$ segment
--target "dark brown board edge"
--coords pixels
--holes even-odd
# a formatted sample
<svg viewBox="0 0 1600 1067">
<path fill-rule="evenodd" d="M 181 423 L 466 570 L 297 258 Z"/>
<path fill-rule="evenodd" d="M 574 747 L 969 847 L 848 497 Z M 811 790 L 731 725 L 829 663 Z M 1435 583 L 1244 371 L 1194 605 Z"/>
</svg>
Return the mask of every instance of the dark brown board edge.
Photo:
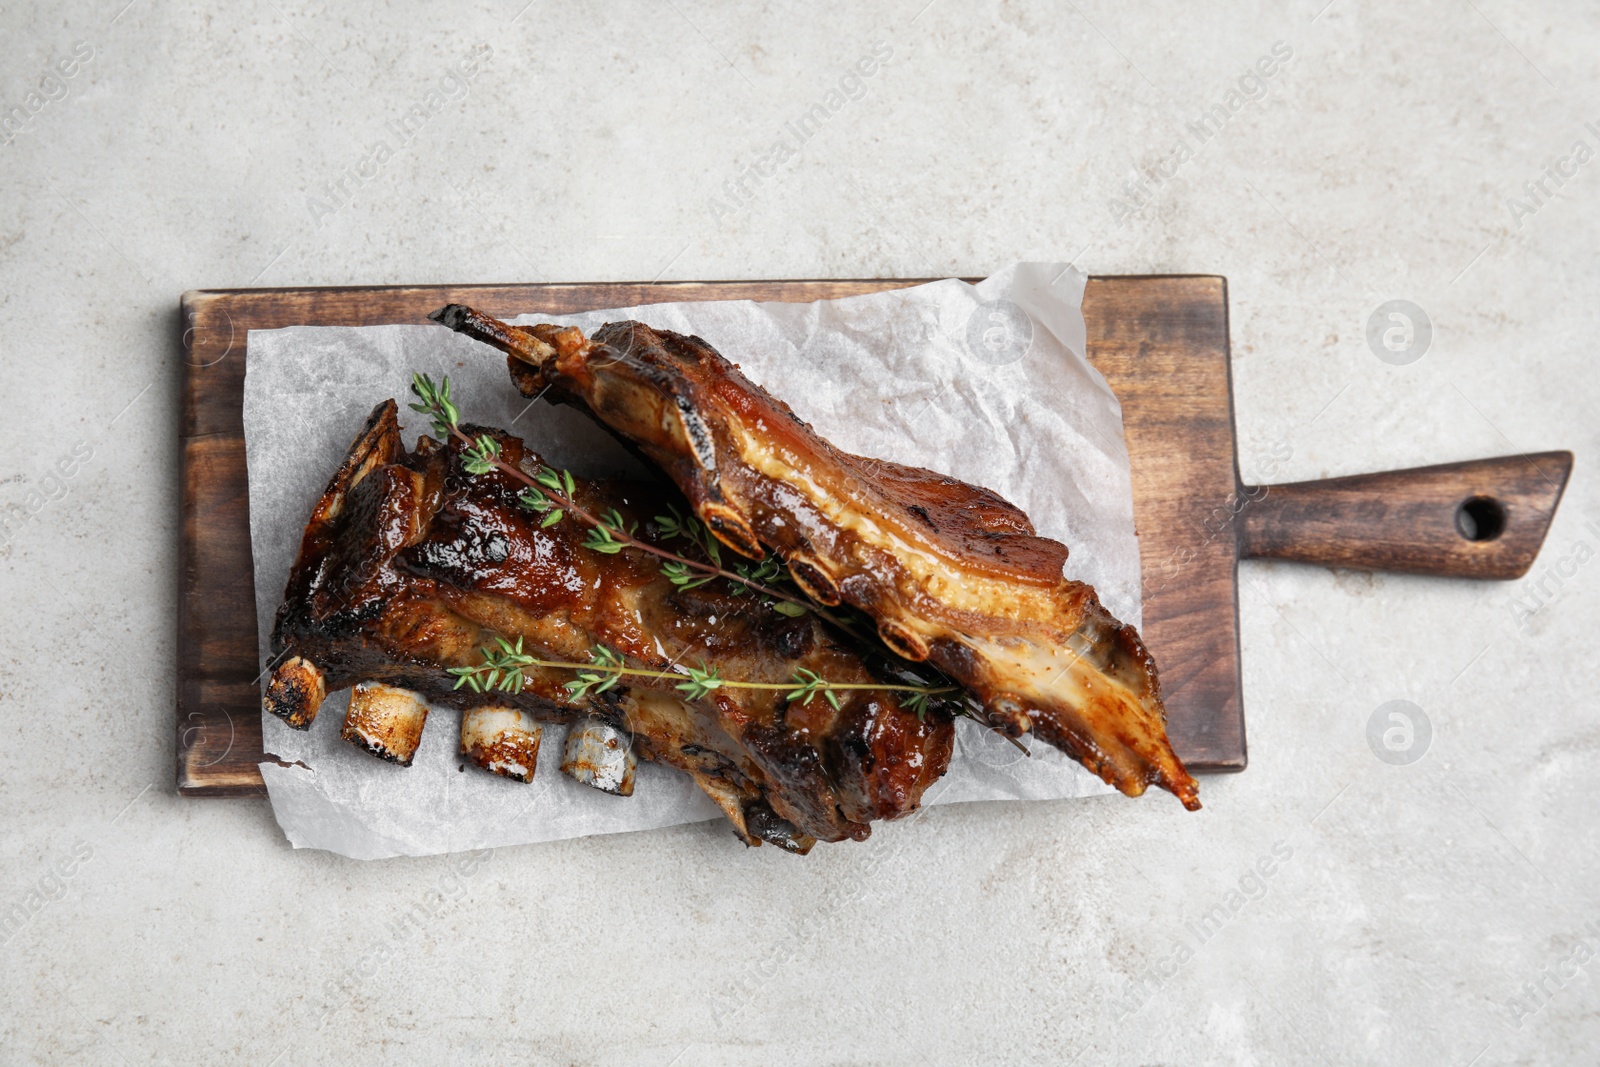
<svg viewBox="0 0 1600 1067">
<path fill-rule="evenodd" d="M 193 290 L 183 294 L 180 304 L 185 362 L 182 442 L 204 435 L 187 432 L 198 424 L 196 380 L 201 369 L 192 350 L 197 323 L 224 300 L 233 308 L 247 311 L 260 302 L 280 305 L 300 297 L 316 304 L 343 296 L 427 297 L 426 301 L 403 308 L 406 317 L 355 315 L 350 324 L 373 322 L 421 322 L 436 305 L 459 298 L 482 300 L 485 296 L 522 302 L 538 291 L 608 295 L 583 302 L 588 307 L 651 303 L 694 298 L 717 299 L 817 300 L 907 287 L 938 279 L 851 279 L 847 280 L 736 280 L 720 282 L 622 283 L 306 287 L 291 289 L 241 289 Z M 266 793 L 256 763 L 262 760 L 259 716 L 248 716 L 245 723 L 230 722 L 230 749 L 237 743 L 252 753 L 243 766 L 217 773 L 193 761 L 195 728 L 184 719 L 199 708 L 185 691 L 184 666 L 198 661 L 185 658 L 185 651 L 197 651 L 189 597 L 198 593 L 190 581 L 199 544 L 184 521 L 180 538 L 179 681 L 177 764 L 178 792 L 186 796 L 260 796 Z M 1227 357 L 1229 426 L 1234 425 L 1226 279 L 1215 275 L 1166 274 L 1139 276 L 1092 276 L 1089 284 L 1123 280 L 1214 279 L 1221 284 L 1224 330 L 1222 342 Z M 1235 640 L 1233 674 L 1238 681 L 1237 714 L 1238 757 L 1192 763 L 1197 772 L 1240 771 L 1248 764 L 1243 723 L 1242 678 L 1239 643 Z M 196 475 L 186 448 L 181 461 L 186 513 L 189 502 L 188 487 Z M 254 323 L 247 320 L 239 329 L 270 328 L 292 322 Z M 1239 632 L 1237 594 L 1234 598 L 1235 633 Z M 662 299 L 648 300 L 639 297 L 660 294 Z M 637 291 L 631 300 L 622 290 Z M 1239 481 L 1235 449 L 1235 482 Z M 244 340 L 238 340 L 242 357 Z"/>
</svg>

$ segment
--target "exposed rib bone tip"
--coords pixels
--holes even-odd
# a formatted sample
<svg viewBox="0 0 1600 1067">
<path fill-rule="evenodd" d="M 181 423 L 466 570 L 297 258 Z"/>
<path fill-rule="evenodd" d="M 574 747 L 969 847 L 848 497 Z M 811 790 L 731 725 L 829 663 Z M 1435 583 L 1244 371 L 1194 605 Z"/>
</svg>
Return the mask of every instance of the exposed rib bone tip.
<svg viewBox="0 0 1600 1067">
<path fill-rule="evenodd" d="M 894 652 L 906 659 L 918 662 L 926 661 L 931 653 L 930 647 L 923 637 L 908 627 L 892 620 L 884 620 L 879 623 L 878 629 L 881 640 Z"/>
<path fill-rule="evenodd" d="M 420 741 L 429 706 L 419 695 L 408 690 L 375 682 L 365 682 L 354 686 L 341 735 L 345 740 L 379 757 L 402 766 L 410 766 Z"/>
<path fill-rule="evenodd" d="M 804 833 L 787 820 L 775 814 L 764 801 L 745 806 L 744 814 L 749 834 L 754 838 L 776 845 L 786 851 L 799 855 L 806 855 L 816 843 L 815 837 Z"/>
<path fill-rule="evenodd" d="M 431 320 L 439 323 L 453 330 L 458 329 L 468 311 L 464 305 L 451 303 L 431 313 L 427 317 Z"/>
<path fill-rule="evenodd" d="M 822 567 L 820 561 L 813 557 L 796 554 L 788 558 L 787 565 L 794 582 L 810 597 L 826 607 L 837 607 L 842 601 L 842 594 L 837 584 Z"/>
<path fill-rule="evenodd" d="M 1011 693 L 1001 693 L 993 698 L 985 709 L 990 725 L 1000 730 L 1007 736 L 1015 738 L 1031 731 L 1033 724 L 1021 699 Z"/>
<path fill-rule="evenodd" d="M 628 735 L 600 719 L 591 718 L 571 726 L 565 743 L 561 771 L 576 781 L 612 795 L 631 796 L 634 789 L 636 762 Z"/>
<path fill-rule="evenodd" d="M 765 559 L 766 551 L 744 516 L 730 506 L 718 503 L 708 503 L 699 509 L 701 519 L 716 537 L 725 545 L 740 555 L 756 560 Z"/>
<path fill-rule="evenodd" d="M 465 710 L 461 719 L 460 751 L 479 767 L 492 773 L 529 784 L 534 778 L 543 729 L 529 714 L 519 710 L 495 705 L 486 705 Z"/>
<path fill-rule="evenodd" d="M 263 707 L 284 720 L 293 729 L 307 730 L 314 720 L 326 696 L 324 672 L 310 661 L 296 655 L 280 665 L 274 670 L 263 696 Z"/>
</svg>

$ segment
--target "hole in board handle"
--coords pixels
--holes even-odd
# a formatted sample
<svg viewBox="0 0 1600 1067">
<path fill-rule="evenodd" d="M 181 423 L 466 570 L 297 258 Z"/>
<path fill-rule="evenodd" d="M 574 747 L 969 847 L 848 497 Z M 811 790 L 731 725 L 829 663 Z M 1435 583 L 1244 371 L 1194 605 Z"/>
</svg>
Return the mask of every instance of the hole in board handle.
<svg viewBox="0 0 1600 1067">
<path fill-rule="evenodd" d="M 1462 502 L 1458 507 L 1455 518 L 1457 530 L 1464 539 L 1473 542 L 1489 542 L 1499 537 L 1504 531 L 1507 517 L 1505 507 L 1492 497 L 1475 496 Z"/>
</svg>

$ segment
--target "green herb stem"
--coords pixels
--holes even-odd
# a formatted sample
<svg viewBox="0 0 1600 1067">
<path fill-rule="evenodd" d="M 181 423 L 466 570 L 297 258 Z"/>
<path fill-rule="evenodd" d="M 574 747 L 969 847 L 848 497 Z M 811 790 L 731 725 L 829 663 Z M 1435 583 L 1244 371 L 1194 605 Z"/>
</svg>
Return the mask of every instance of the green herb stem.
<svg viewBox="0 0 1600 1067">
<path fill-rule="evenodd" d="M 526 682 L 523 670 L 532 667 L 575 671 L 576 677 L 563 685 L 573 699 L 607 691 L 625 676 L 667 680 L 691 699 L 699 700 L 718 688 L 785 691 L 789 700 L 808 704 L 820 692 L 833 707 L 840 707 L 837 691 L 862 690 L 894 691 L 913 694 L 906 703 L 922 717 L 928 697 L 958 691 L 954 686 L 915 686 L 886 683 L 834 683 L 803 667 L 786 682 L 759 682 L 725 679 L 715 667 L 685 668 L 678 672 L 628 666 L 622 656 L 602 644 L 591 649 L 592 663 L 542 659 L 523 651 L 524 642 L 520 636 L 514 645 L 503 637 L 495 636 L 494 645 L 482 648 L 482 664 L 447 669 L 457 680 L 455 688 L 466 686 L 476 692 L 500 691 L 520 694 Z"/>
<path fill-rule="evenodd" d="M 524 665 L 534 667 L 604 673 L 680 681 L 690 678 L 689 674 L 630 667 L 598 667 L 594 664 L 529 658 Z M 938 687 L 910 686 L 875 682 L 857 683 L 823 682 L 821 688 L 839 690 L 880 690 L 914 692 L 936 695 L 957 691 L 955 686 Z M 717 678 L 717 687 L 762 690 L 794 690 L 800 683 L 794 680 L 771 683 L 740 681 Z M 471 670 L 488 670 L 485 666 Z"/>
</svg>

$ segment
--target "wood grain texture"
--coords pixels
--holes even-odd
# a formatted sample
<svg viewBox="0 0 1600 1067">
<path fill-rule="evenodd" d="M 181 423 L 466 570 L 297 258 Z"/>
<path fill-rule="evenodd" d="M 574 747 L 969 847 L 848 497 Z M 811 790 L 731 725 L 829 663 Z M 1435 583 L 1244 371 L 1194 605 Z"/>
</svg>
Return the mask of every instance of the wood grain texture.
<svg viewBox="0 0 1600 1067">
<path fill-rule="evenodd" d="M 1131 467 L 1144 590 L 1142 637 L 1157 660 L 1173 746 L 1192 771 L 1241 771 L 1247 763 L 1237 614 L 1237 554 L 1232 519 L 1237 476 L 1225 278 L 1209 276 L 1095 278 L 1087 287 L 1083 304 L 1090 358 L 1120 398 Z"/>
<path fill-rule="evenodd" d="M 1159 663 L 1174 748 L 1194 771 L 1241 770 L 1246 763 L 1237 620 L 1237 562 L 1240 556 L 1463 577 L 1516 578 L 1528 571 L 1542 542 L 1570 472 L 1573 456 L 1557 452 L 1267 487 L 1242 486 L 1236 464 L 1225 279 L 1207 276 L 1090 278 L 1083 301 L 1090 357 L 1120 398 L 1130 456 L 1144 579 L 1144 638 Z M 177 727 L 178 789 L 187 796 L 233 796 L 265 793 L 257 766 L 263 758 L 242 403 L 247 331 L 295 325 L 363 325 L 425 322 L 427 313 L 449 302 L 468 303 L 501 318 L 538 310 L 554 314 L 668 301 L 734 299 L 812 301 L 921 284 L 915 280 L 348 288 L 194 292 L 183 297 L 184 384 Z M 1466 502 L 1472 522 L 1459 518 Z"/>
<path fill-rule="evenodd" d="M 1573 454 L 1562 451 L 1455 463 L 1398 471 L 1244 489 L 1245 505 L 1240 512 L 1240 556 L 1288 560 L 1348 568 L 1483 579 L 1513 580 L 1528 572 L 1542 544 L 1572 468 Z"/>
</svg>

